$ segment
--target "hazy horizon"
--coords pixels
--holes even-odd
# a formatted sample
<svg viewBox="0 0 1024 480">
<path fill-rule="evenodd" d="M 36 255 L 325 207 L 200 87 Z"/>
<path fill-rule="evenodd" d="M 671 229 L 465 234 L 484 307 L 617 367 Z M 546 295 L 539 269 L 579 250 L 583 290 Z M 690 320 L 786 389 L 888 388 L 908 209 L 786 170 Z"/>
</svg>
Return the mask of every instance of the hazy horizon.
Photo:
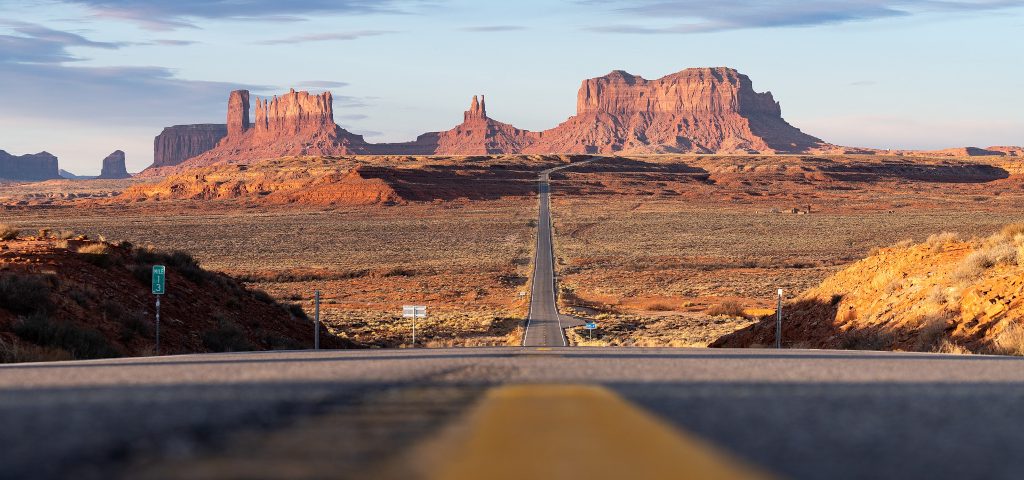
<svg viewBox="0 0 1024 480">
<path fill-rule="evenodd" d="M 223 122 L 229 90 L 242 87 L 264 96 L 300 89 L 335 93 L 335 122 L 372 142 L 408 141 L 423 132 L 445 130 L 459 123 L 473 94 L 485 94 L 490 117 L 529 130 L 548 130 L 575 113 L 576 90 L 582 80 L 620 69 L 652 80 L 691 67 L 730 66 L 749 76 L 758 92 L 771 91 L 782 106 L 785 120 L 807 133 L 836 144 L 880 148 L 940 148 L 1024 143 L 1024 97 L 1010 94 L 1024 86 L 1024 66 L 1017 60 L 1015 35 L 1024 25 L 1024 1 L 872 1 L 774 2 L 629 1 L 601 0 L 482 5 L 464 1 L 215 1 L 190 0 L 164 4 L 119 0 L 12 1 L 0 7 L 0 77 L 5 87 L 0 94 L 0 148 L 16 155 L 47 150 L 60 158 L 61 168 L 83 176 L 98 173 L 101 159 L 117 148 L 126 151 L 129 171 L 138 171 L 152 163 L 152 140 L 166 125 Z"/>
</svg>

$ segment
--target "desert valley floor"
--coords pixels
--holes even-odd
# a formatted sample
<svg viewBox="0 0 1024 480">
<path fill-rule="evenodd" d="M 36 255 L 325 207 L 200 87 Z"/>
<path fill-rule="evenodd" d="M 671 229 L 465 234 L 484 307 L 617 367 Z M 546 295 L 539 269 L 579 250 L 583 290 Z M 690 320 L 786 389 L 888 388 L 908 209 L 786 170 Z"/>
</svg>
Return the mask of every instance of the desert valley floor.
<svg viewBox="0 0 1024 480">
<path fill-rule="evenodd" d="M 66 229 L 104 239 L 190 252 L 208 269 L 224 272 L 279 299 L 297 303 L 311 314 L 313 291 L 323 290 L 323 319 L 333 332 L 362 346 L 408 346 L 409 323 L 399 318 L 402 304 L 428 304 L 431 315 L 417 327 L 422 343 L 429 346 L 515 345 L 520 341 L 526 312 L 536 220 L 535 172 L 574 159 L 551 156 L 497 156 L 489 157 L 354 157 L 274 160 L 244 167 L 217 166 L 201 175 L 110 181 L 57 181 L 4 187 L 3 221 L 23 229 Z M 937 159 L 866 156 L 824 157 L 770 156 L 667 156 L 603 157 L 552 176 L 552 214 L 562 312 L 598 319 L 601 326 L 592 340 L 580 329 L 571 329 L 568 339 L 577 345 L 704 346 L 774 311 L 774 291 L 782 287 L 791 299 L 878 248 L 904 242 L 908 244 L 948 230 L 982 238 L 1024 218 L 1018 207 L 1024 199 L 1024 184 L 1011 160 Z M 347 193 L 313 197 L 290 196 L 290 191 L 344 171 Z M 218 178 L 218 170 L 238 168 L 246 174 L 228 190 Z"/>
</svg>

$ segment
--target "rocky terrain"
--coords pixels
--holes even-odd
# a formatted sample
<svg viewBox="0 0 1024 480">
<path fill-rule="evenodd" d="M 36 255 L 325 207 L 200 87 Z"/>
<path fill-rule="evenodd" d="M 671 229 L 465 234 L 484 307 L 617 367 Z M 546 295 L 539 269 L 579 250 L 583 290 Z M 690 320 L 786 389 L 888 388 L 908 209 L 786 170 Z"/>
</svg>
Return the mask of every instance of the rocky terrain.
<svg viewBox="0 0 1024 480">
<path fill-rule="evenodd" d="M 28 154 L 16 156 L 0 149 L 0 179 L 8 180 L 37 181 L 60 178 L 57 157 L 44 151 L 36 154 Z"/>
<path fill-rule="evenodd" d="M 635 153 L 786 153 L 839 152 L 843 150 L 800 131 L 783 120 L 780 106 L 769 93 L 756 93 L 749 78 L 730 68 L 694 68 L 651 81 L 620 71 L 584 81 L 579 89 L 576 115 L 554 128 L 541 132 L 525 131 L 488 117 L 483 97 L 474 97 L 462 123 L 448 131 L 426 133 L 407 143 L 373 144 L 335 124 L 331 92 L 316 95 L 294 91 L 268 99 L 256 99 L 252 116 L 249 91 L 241 90 L 230 92 L 225 135 L 213 149 L 204 150 L 214 136 L 212 126 L 183 126 L 167 128 L 155 141 L 155 163 L 147 175 L 165 174 L 159 167 L 172 166 L 191 155 L 184 167 L 204 166 L 224 162 L 244 162 L 285 156 L 336 155 L 431 155 Z"/>
<path fill-rule="evenodd" d="M 178 125 L 165 128 L 154 140 L 154 162 L 150 168 L 167 167 L 177 165 L 188 159 L 201 154 L 215 147 L 219 141 L 227 135 L 227 128 L 225 124 L 195 124 L 193 125 Z"/>
<path fill-rule="evenodd" d="M 1019 354 L 1024 351 L 1024 224 L 1014 224 L 991 236 L 966 238 L 954 233 L 935 234 L 922 243 L 906 242 L 882 249 L 823 281 L 819 286 L 809 289 L 784 306 L 783 345 L 816 348 L 842 348 Z M 770 315 L 756 324 L 718 339 L 712 346 L 729 347 L 771 344 L 774 340 L 775 318 Z"/>
<path fill-rule="evenodd" d="M 120 150 L 116 150 L 103 159 L 101 173 L 97 178 L 102 179 L 121 179 L 130 178 L 131 176 L 127 171 L 125 161 L 125 153 Z"/>
<path fill-rule="evenodd" d="M 248 289 L 227 275 L 205 271 L 190 255 L 180 252 L 158 252 L 148 248 L 136 248 L 127 243 L 114 244 L 65 231 L 44 231 L 30 234 L 0 225 L 0 361 L 26 361 L 93 358 L 151 354 L 154 350 L 154 298 L 150 291 L 151 265 L 159 264 L 167 266 L 167 294 L 161 299 L 161 353 L 181 353 L 263 349 L 307 348 L 312 340 L 312 325 L 299 308 L 280 304 L 264 293 Z M 325 332 L 321 339 L 324 345 L 339 347 L 349 345 Z"/>
<path fill-rule="evenodd" d="M 427 158 L 346 156 L 336 157 L 288 157 L 243 164 L 218 164 L 190 169 L 161 179 L 134 185 L 117 197 L 100 203 L 101 205 L 158 203 L 172 201 L 218 201 L 208 206 L 218 208 L 225 203 L 254 206 L 312 206 L 331 207 L 361 205 L 393 205 L 419 201 L 483 200 L 534 195 L 537 172 L 544 168 L 582 159 L 582 156 L 535 155 L 531 156 L 431 157 Z"/>
</svg>

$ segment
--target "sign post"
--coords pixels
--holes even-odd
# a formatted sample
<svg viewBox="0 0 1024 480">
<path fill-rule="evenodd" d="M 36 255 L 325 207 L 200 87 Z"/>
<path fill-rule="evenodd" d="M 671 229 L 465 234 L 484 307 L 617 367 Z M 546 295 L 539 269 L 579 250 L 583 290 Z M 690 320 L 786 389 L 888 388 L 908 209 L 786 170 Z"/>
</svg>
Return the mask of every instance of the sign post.
<svg viewBox="0 0 1024 480">
<path fill-rule="evenodd" d="M 156 355 L 160 356 L 160 296 L 166 293 L 166 270 L 164 265 L 154 265 L 152 268 L 152 277 L 151 288 L 152 294 L 156 296 L 155 309 L 156 314 L 155 319 L 155 345 Z"/>
<path fill-rule="evenodd" d="M 415 348 L 416 344 L 416 339 L 415 335 L 416 329 L 416 318 L 426 318 L 426 306 L 413 306 L 407 305 L 403 307 L 403 318 L 412 318 L 412 347 Z"/>
<path fill-rule="evenodd" d="M 314 346 L 314 350 L 319 350 L 320 346 L 319 336 L 320 324 L 320 292 L 318 289 L 315 293 L 315 315 L 314 313 L 315 321 Z"/>
<path fill-rule="evenodd" d="M 588 334 L 589 340 L 592 340 L 592 333 L 597 327 L 597 323 L 593 321 L 587 321 L 585 324 L 585 329 L 588 330 Z"/>
<path fill-rule="evenodd" d="M 776 348 L 781 350 L 782 324 L 782 311 L 783 289 L 779 288 L 777 294 L 778 294 L 777 301 L 777 314 L 776 337 Z"/>
</svg>

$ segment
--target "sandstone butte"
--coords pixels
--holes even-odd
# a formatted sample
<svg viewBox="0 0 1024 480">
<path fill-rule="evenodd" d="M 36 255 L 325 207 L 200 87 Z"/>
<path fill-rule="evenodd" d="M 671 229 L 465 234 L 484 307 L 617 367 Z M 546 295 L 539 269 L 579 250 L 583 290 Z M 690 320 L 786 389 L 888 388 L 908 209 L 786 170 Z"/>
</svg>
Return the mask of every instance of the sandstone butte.
<svg viewBox="0 0 1024 480">
<path fill-rule="evenodd" d="M 96 178 L 105 179 L 123 179 L 131 177 L 126 168 L 126 164 L 125 153 L 120 150 L 116 150 L 103 159 L 100 175 Z"/>
<path fill-rule="evenodd" d="M 292 155 L 463 155 L 540 153 L 576 154 L 597 153 L 800 153 L 834 151 L 838 148 L 800 131 L 783 120 L 779 103 L 768 93 L 756 93 L 749 78 L 730 68 L 692 68 L 651 81 L 620 71 L 584 81 L 578 91 L 577 114 L 554 128 L 539 133 L 522 130 L 488 117 L 484 97 L 474 97 L 460 124 L 448 131 L 427 133 L 408 143 L 372 144 L 334 124 L 331 92 L 316 95 L 294 90 L 271 99 L 256 99 L 252 106 L 248 90 L 230 92 L 225 136 L 215 147 L 188 160 L 188 167 L 224 162 L 232 163 Z M 159 155 L 155 167 L 170 165 L 167 155 Z M 179 138 L 178 143 L 196 143 Z"/>
<path fill-rule="evenodd" d="M 165 167 L 177 165 L 190 158 L 208 151 L 216 146 L 219 141 L 227 135 L 226 124 L 196 124 L 194 125 L 178 125 L 164 128 L 162 132 L 154 139 L 154 160 L 153 167 Z"/>
<path fill-rule="evenodd" d="M 39 181 L 60 178 L 57 157 L 45 151 L 40 153 L 15 156 L 0 149 L 0 179 L 22 181 Z"/>
<path fill-rule="evenodd" d="M 1016 347 L 1004 345 L 1005 336 L 1024 335 L 1024 331 L 1014 331 L 1024 318 L 1024 225 L 1017 223 L 988 238 L 962 239 L 954 234 L 937 234 L 920 244 L 903 244 L 883 249 L 837 273 L 783 306 L 783 346 L 849 349 L 939 351 L 955 352 L 964 349 L 978 353 L 1021 353 L 1007 351 Z M 713 343 L 713 347 L 747 347 L 755 345 L 774 345 L 775 317 L 770 314 L 754 325 L 723 337 Z"/>
</svg>

